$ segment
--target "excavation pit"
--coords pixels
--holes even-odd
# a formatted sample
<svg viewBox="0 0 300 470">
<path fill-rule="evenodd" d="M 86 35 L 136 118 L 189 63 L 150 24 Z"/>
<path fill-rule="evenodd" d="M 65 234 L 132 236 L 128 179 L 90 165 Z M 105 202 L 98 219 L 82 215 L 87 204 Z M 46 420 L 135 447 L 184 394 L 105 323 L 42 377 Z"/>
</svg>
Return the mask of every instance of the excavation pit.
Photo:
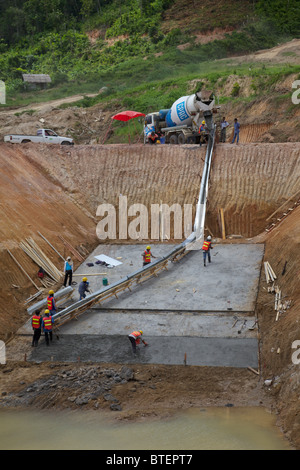
<svg viewBox="0 0 300 470">
<path fill-rule="evenodd" d="M 99 362 L 161 364 L 183 364 L 207 366 L 242 367 L 258 367 L 258 342 L 254 312 L 264 247 L 262 244 L 215 244 L 212 253 L 212 261 L 204 268 L 202 250 L 196 250 L 189 253 L 178 262 L 168 264 L 168 269 L 140 284 L 133 284 L 130 289 L 118 294 L 118 298 L 112 297 L 89 309 L 77 318 L 61 326 L 50 347 L 46 348 L 42 339 L 40 346 L 32 351 L 28 360 L 49 360 L 49 354 L 54 361 L 86 361 Z M 122 279 L 142 266 L 143 245 L 99 245 L 75 273 L 74 279 L 80 282 L 82 276 L 87 275 L 93 293 L 103 289 L 103 277 L 107 278 L 110 284 Z M 150 347 L 139 347 L 137 357 L 133 356 L 127 335 L 137 329 L 142 329 Z M 112 268 L 108 268 L 95 264 L 95 257 L 102 254 L 123 263 Z M 156 244 L 150 247 L 157 258 L 164 256 L 172 249 L 172 245 Z M 28 323 L 18 332 L 22 334 L 30 334 L 30 324 Z M 74 290 L 72 302 L 78 302 L 78 284 Z"/>
</svg>

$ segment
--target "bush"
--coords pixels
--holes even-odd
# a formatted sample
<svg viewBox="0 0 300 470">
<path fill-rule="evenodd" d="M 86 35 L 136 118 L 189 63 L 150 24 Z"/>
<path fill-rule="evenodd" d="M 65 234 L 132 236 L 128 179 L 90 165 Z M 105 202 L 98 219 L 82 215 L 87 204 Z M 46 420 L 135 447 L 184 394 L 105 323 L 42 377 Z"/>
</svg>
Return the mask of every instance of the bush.
<svg viewBox="0 0 300 470">
<path fill-rule="evenodd" d="M 231 94 L 231 96 L 235 97 L 239 96 L 240 89 L 240 85 L 236 82 L 235 84 L 234 82 L 233 88 Z"/>
</svg>

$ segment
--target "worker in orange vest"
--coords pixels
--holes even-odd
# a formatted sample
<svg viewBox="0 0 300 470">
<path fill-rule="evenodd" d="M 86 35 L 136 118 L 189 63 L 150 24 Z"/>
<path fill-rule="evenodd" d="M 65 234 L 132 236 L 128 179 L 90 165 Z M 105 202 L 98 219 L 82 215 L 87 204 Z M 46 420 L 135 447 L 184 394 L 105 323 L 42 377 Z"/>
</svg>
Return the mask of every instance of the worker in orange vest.
<svg viewBox="0 0 300 470">
<path fill-rule="evenodd" d="M 50 290 L 48 294 L 47 301 L 47 308 L 52 316 L 53 315 L 56 313 L 56 303 L 54 297 L 54 291 L 52 290 Z"/>
<path fill-rule="evenodd" d="M 135 355 L 136 353 L 136 346 L 140 344 L 141 341 L 144 345 L 145 346 L 149 345 L 148 344 L 147 342 L 143 340 L 142 335 L 143 335 L 143 331 L 141 330 L 137 330 L 139 331 L 133 331 L 128 337 L 130 341 L 132 346 L 132 350 Z"/>
<path fill-rule="evenodd" d="M 147 246 L 145 251 L 142 253 L 143 259 L 143 266 L 145 266 L 151 263 L 151 257 L 156 258 L 151 252 L 151 247 L 149 246 Z"/>
<path fill-rule="evenodd" d="M 149 144 L 155 144 L 158 140 L 159 137 L 158 136 L 153 130 L 150 135 L 149 133 L 148 140 Z"/>
<path fill-rule="evenodd" d="M 46 309 L 45 312 L 45 316 L 43 317 L 42 326 L 45 336 L 45 340 L 48 347 L 49 345 L 49 340 L 52 341 L 52 332 L 54 320 L 48 309 Z"/>
<path fill-rule="evenodd" d="M 206 266 L 206 257 L 208 257 L 209 264 L 210 262 L 211 264 L 211 259 L 210 250 L 214 248 L 211 245 L 211 237 L 210 234 L 204 242 L 202 247 L 203 253 L 203 258 L 204 266 Z"/>
<path fill-rule="evenodd" d="M 33 330 L 32 347 L 36 347 L 38 346 L 38 342 L 40 338 L 41 334 L 42 322 L 42 317 L 40 313 L 40 310 L 36 310 L 33 316 L 32 315 L 31 323 Z"/>
<path fill-rule="evenodd" d="M 200 148 L 206 141 L 206 129 L 207 131 L 205 120 L 203 120 L 199 128 L 200 140 L 199 138 Z"/>
</svg>

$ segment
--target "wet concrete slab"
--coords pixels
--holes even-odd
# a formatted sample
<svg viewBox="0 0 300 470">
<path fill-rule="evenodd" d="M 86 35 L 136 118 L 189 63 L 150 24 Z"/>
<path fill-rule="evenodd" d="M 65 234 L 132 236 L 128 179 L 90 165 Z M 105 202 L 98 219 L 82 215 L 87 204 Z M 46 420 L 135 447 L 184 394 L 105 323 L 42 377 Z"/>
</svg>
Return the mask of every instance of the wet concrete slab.
<svg viewBox="0 0 300 470">
<path fill-rule="evenodd" d="M 27 360 L 36 362 L 41 361 L 82 362 L 116 363 L 127 364 L 135 363 L 148 364 L 184 365 L 186 360 L 186 365 L 203 366 L 214 366 L 244 368 L 249 367 L 257 368 L 258 363 L 257 352 L 257 340 L 253 338 L 212 338 L 151 336 L 147 337 L 148 346 L 139 345 L 136 356 L 132 352 L 131 345 L 127 336 L 87 335 L 67 335 L 61 334 L 59 340 L 54 336 L 53 342 L 47 347 L 42 337 L 38 347 L 33 349 Z"/>
<path fill-rule="evenodd" d="M 217 244 L 211 252 L 212 262 L 204 268 L 201 250 L 192 251 L 178 262 L 168 264 L 168 270 L 160 273 L 158 277 L 154 277 L 146 281 L 143 286 L 139 285 L 133 285 L 132 292 L 128 290 L 118 295 L 118 299 L 112 298 L 101 305 L 107 308 L 129 309 L 148 309 L 169 311 L 173 310 L 214 311 L 225 311 L 229 309 L 236 311 L 252 312 L 254 310 L 258 286 L 259 276 L 264 249 L 264 244 Z M 109 284 L 118 281 L 142 266 L 142 253 L 145 247 L 141 245 L 100 245 L 79 268 L 75 273 L 89 274 L 88 278 L 92 291 L 95 292 L 103 288 L 103 278 L 107 278 Z M 111 269 L 98 265 L 88 267 L 86 263 L 95 263 L 95 256 L 105 254 L 122 262 L 122 264 Z M 151 246 L 152 253 L 158 258 L 162 257 L 172 249 L 173 245 L 160 244 Z M 76 289 L 71 299 L 78 300 L 78 293 Z M 92 273 L 106 273 L 102 276 L 92 276 Z M 82 277 L 76 277 L 79 283 Z"/>
<path fill-rule="evenodd" d="M 229 338 L 242 337 L 247 337 L 251 338 L 256 337 L 256 328 L 252 329 L 255 321 L 253 316 L 241 314 L 232 315 L 228 313 L 210 314 L 196 314 L 193 312 L 173 313 L 141 312 L 116 312 L 104 310 L 92 309 L 78 318 L 76 321 L 71 321 L 65 325 L 62 330 L 65 335 L 100 335 L 104 334 L 109 336 L 120 335 L 126 335 L 134 330 L 142 330 L 146 336 L 171 337 L 225 337 Z"/>
<path fill-rule="evenodd" d="M 151 278 L 139 285 L 133 285 L 131 289 L 88 310 L 77 318 L 60 327 L 58 341 L 55 334 L 53 343 L 47 348 L 42 337 L 39 347 L 32 349 L 28 360 L 37 361 L 47 360 L 72 362 L 81 361 L 122 363 L 183 364 L 186 355 L 187 364 L 203 366 L 246 367 L 258 368 L 258 343 L 254 312 L 264 248 L 263 244 L 216 244 L 212 252 L 212 262 L 204 267 L 201 251 L 192 251 L 177 263 L 168 263 L 168 270 L 160 272 L 158 277 Z M 98 273 L 105 273 L 98 276 L 88 276 L 93 293 L 103 289 L 103 278 L 107 278 L 110 285 L 141 267 L 144 245 L 100 245 L 78 269 L 74 278 L 79 283 L 83 275 Z M 149 348 L 140 347 L 138 354 L 133 356 L 127 335 L 136 329 L 144 331 L 145 340 L 149 343 Z M 95 264 L 95 256 L 104 254 L 123 263 L 113 268 Z M 173 246 L 164 244 L 152 245 L 152 251 L 159 259 L 171 250 Z M 26 335 L 33 334 L 28 322 L 18 333 Z M 75 287 L 72 299 L 67 304 L 78 301 L 78 293 Z M 93 267 L 86 264 L 93 263 Z"/>
</svg>

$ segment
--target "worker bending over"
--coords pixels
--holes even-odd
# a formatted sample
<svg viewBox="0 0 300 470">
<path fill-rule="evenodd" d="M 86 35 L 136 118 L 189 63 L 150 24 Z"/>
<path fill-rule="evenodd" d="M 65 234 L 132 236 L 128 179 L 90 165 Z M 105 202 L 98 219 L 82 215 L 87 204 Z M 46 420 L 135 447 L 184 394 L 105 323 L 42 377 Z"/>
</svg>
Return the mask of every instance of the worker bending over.
<svg viewBox="0 0 300 470">
<path fill-rule="evenodd" d="M 202 247 L 203 253 L 203 258 L 204 266 L 206 266 L 206 257 L 208 257 L 208 262 L 211 263 L 211 259 L 210 250 L 214 248 L 211 245 L 211 236 L 209 235 L 206 240 L 206 242 L 205 240 Z"/>
<path fill-rule="evenodd" d="M 128 337 L 130 341 L 132 346 L 132 350 L 135 355 L 136 353 L 136 346 L 140 344 L 141 341 L 144 345 L 145 346 L 149 345 L 148 344 L 147 342 L 143 340 L 142 335 L 143 335 L 143 331 L 141 330 L 137 331 L 133 331 Z"/>
</svg>

